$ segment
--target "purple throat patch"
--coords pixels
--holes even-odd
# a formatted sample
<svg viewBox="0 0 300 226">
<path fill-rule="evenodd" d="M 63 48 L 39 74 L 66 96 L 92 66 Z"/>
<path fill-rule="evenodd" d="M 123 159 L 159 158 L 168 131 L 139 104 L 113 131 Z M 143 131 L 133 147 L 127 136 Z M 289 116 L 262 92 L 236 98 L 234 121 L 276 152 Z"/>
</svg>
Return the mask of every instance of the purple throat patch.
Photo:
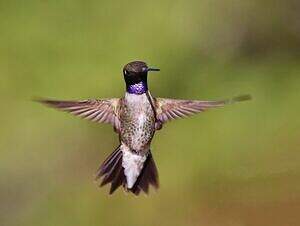
<svg viewBox="0 0 300 226">
<path fill-rule="evenodd" d="M 141 81 L 141 82 L 127 86 L 127 92 L 131 94 L 142 94 L 148 91 L 147 83 L 143 81 Z"/>
</svg>

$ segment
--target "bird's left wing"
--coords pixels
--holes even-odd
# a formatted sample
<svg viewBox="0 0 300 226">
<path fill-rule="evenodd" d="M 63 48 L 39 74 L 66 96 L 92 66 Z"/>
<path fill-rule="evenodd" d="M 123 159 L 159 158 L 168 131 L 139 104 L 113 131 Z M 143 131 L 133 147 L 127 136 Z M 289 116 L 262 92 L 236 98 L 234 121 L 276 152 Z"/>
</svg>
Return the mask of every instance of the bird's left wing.
<svg viewBox="0 0 300 226">
<path fill-rule="evenodd" d="M 42 99 L 36 100 L 48 106 L 59 109 L 63 111 L 69 112 L 74 115 L 96 122 L 103 123 L 108 123 L 112 124 L 116 128 L 118 128 L 119 120 L 118 116 L 118 112 L 119 106 L 121 99 L 117 98 L 110 99 L 94 99 L 78 101 L 68 101 L 54 100 Z"/>
<path fill-rule="evenodd" d="M 231 99 L 222 100 L 218 101 L 212 101 L 190 100 L 169 99 L 163 98 L 155 98 L 157 119 L 161 121 L 163 123 L 174 119 L 186 117 L 206 110 L 212 108 L 221 107 L 225 105 L 230 104 L 237 102 L 251 99 L 251 95 L 243 95 L 241 96 L 235 97 Z"/>
</svg>

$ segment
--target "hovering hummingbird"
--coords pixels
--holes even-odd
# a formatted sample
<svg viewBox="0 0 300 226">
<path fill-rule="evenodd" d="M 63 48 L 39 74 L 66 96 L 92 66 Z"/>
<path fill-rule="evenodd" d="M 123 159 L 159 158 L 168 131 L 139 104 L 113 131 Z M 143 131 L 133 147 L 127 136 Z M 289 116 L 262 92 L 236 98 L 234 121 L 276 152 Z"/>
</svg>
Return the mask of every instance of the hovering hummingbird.
<svg viewBox="0 0 300 226">
<path fill-rule="evenodd" d="M 160 130 L 165 122 L 184 117 L 207 110 L 207 109 L 219 107 L 229 104 L 250 99 L 249 95 L 238 96 L 231 99 L 215 101 L 187 100 L 160 98 L 155 98 L 149 93 L 147 81 L 148 72 L 156 71 L 160 71 L 160 69 L 148 67 L 146 63 L 141 61 L 134 61 L 125 65 L 123 69 L 123 74 L 126 85 L 126 89 L 125 96 L 121 98 L 101 99 L 94 99 L 78 101 L 66 101 L 42 99 L 38 101 L 51 107 L 57 108 L 98 123 L 108 123 L 112 125 L 115 131 L 119 136 L 120 145 L 108 156 L 98 169 L 96 179 L 101 179 L 100 187 L 111 182 L 110 193 L 111 195 L 118 187 L 122 185 L 124 189 L 137 195 L 142 191 L 147 194 L 151 184 L 156 190 L 159 186 L 158 173 L 150 148 L 151 142 L 156 130 Z"/>
</svg>

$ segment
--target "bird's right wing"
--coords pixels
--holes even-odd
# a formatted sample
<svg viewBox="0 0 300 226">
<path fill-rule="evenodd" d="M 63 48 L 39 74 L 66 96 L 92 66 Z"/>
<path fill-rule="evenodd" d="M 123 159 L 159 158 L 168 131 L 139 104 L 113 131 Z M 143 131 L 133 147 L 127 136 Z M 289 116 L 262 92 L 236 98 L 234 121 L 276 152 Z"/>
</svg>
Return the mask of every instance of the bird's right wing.
<svg viewBox="0 0 300 226">
<path fill-rule="evenodd" d="M 113 98 L 111 99 L 96 99 L 77 101 L 66 101 L 56 100 L 42 99 L 36 100 L 39 102 L 51 107 L 56 108 L 60 110 L 65 111 L 78 116 L 95 122 L 104 123 L 108 123 L 112 124 L 116 128 L 118 128 L 119 122 L 118 112 L 119 110 L 119 106 L 121 99 L 117 98 Z"/>
<path fill-rule="evenodd" d="M 164 123 L 171 120 L 179 118 L 183 118 L 197 113 L 202 112 L 208 109 L 213 108 L 221 107 L 225 105 L 230 104 L 241 101 L 243 101 L 251 99 L 251 95 L 243 95 L 241 96 L 235 97 L 231 99 L 222 100 L 218 101 L 212 101 L 190 100 L 169 99 L 163 98 L 155 98 L 156 107 L 157 119 Z"/>
</svg>

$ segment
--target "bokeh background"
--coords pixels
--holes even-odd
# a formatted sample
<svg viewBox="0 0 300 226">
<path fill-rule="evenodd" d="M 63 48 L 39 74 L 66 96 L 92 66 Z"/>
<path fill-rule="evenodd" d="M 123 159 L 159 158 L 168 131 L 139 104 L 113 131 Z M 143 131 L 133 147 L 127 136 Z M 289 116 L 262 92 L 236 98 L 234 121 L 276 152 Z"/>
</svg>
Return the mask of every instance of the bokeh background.
<svg viewBox="0 0 300 226">
<path fill-rule="evenodd" d="M 292 226 L 300 224 L 300 119 L 300 5 L 298 0 L 224 0 L 176 1 L 172 0 L 134 1 L 85 1 L 81 0 L 47 1 L 30 0 L 26 1 L 0 1 L 0 93 L 1 97 L 0 126 L 0 225 L 45 226 L 59 225 L 64 226 L 128 225 L 133 226 L 157 225 L 170 226 L 184 225 L 229 226 Z M 125 93 L 121 71 L 123 64 L 136 59 L 144 60 L 150 64 L 161 68 L 161 72 L 149 76 L 150 88 L 154 96 L 211 100 L 248 93 L 253 96 L 253 100 L 200 114 L 191 118 L 168 123 L 154 138 L 152 148 L 153 154 L 159 169 L 161 188 L 147 196 L 134 197 L 119 190 L 112 196 L 108 196 L 108 187 L 99 189 L 93 179 L 97 168 L 104 159 L 118 145 L 118 138 L 109 125 L 96 124 L 47 108 L 31 101 L 32 97 L 46 97 L 62 99 L 79 99 L 121 96 Z"/>
</svg>

